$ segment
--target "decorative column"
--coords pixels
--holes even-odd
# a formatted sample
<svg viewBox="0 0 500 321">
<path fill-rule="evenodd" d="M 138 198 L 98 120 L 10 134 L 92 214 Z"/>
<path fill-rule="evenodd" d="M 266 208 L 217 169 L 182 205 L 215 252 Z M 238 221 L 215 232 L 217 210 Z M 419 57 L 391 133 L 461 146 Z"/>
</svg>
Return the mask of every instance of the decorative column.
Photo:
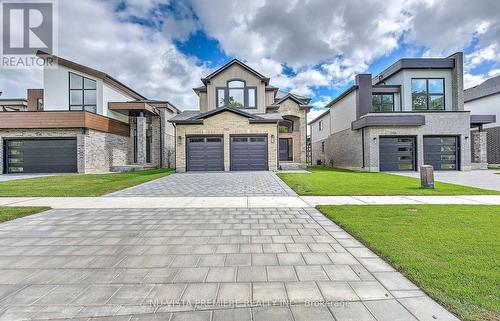
<svg viewBox="0 0 500 321">
<path fill-rule="evenodd" d="M 472 139 L 471 145 L 472 151 L 472 163 L 474 164 L 474 168 L 479 169 L 487 169 L 487 132 L 481 131 L 476 131 L 471 133 Z"/>
<path fill-rule="evenodd" d="M 146 163 L 146 132 L 147 126 L 146 117 L 138 116 L 140 117 L 136 117 L 136 123 L 137 133 L 136 131 L 137 139 L 137 164 L 142 165 Z"/>
</svg>

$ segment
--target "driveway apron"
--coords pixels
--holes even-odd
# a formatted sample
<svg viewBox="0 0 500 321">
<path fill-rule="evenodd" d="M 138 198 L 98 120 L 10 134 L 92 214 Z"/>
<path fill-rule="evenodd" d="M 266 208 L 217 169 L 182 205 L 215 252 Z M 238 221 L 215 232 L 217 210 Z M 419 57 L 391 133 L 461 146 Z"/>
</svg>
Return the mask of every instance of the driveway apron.
<svg viewBox="0 0 500 321">
<path fill-rule="evenodd" d="M 205 320 L 209 321 L 336 320 L 458 320 L 380 258 L 314 208 L 204 208 L 176 209 L 144 208 L 124 209 L 62 209 L 52 210 L 0 224 L 0 320 L 45 320 L 49 319 L 108 320 Z M 232 180 L 227 173 L 204 174 L 177 174 L 149 183 L 123 191 L 132 195 L 154 191 L 161 195 L 161 186 L 165 186 L 167 193 L 192 185 L 192 179 L 197 179 L 201 186 L 209 187 L 212 183 L 222 194 L 231 190 L 215 185 L 224 182 L 259 182 L 274 192 L 290 193 L 273 173 L 246 173 Z M 257 186 L 243 186 L 236 192 L 245 195 L 243 191 L 257 192 Z M 205 174 L 210 183 L 201 179 Z"/>
</svg>

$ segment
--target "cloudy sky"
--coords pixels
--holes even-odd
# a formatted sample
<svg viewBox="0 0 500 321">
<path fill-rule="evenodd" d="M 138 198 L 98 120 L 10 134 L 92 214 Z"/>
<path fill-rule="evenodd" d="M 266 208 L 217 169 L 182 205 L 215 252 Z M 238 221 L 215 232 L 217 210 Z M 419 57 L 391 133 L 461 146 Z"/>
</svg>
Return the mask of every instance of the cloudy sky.
<svg viewBox="0 0 500 321">
<path fill-rule="evenodd" d="M 81 0 L 77 1 L 59 0 L 59 56 L 105 71 L 150 98 L 169 100 L 182 109 L 196 109 L 198 100 L 191 88 L 200 85 L 200 78 L 236 56 L 271 79 L 271 84 L 292 92 L 313 97 L 313 106 L 320 107 L 336 96 L 352 83 L 355 73 L 378 73 L 400 57 L 434 57 L 445 56 L 457 51 L 465 51 L 465 87 L 473 86 L 490 77 L 500 74 L 500 0 L 376 0 L 366 1 L 338 0 L 197 0 L 187 1 L 149 0 Z M 3 97 L 24 97 L 26 88 L 42 87 L 42 79 L 40 70 L 15 71 L 3 69 L 0 73 L 0 91 L 4 92 Z"/>
</svg>

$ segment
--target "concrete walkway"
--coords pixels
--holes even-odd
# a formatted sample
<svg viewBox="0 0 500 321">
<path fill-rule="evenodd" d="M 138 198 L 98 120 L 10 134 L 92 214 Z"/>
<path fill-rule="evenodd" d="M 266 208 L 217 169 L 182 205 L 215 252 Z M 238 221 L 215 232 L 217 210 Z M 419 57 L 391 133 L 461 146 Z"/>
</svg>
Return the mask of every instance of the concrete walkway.
<svg viewBox="0 0 500 321">
<path fill-rule="evenodd" d="M 500 170 L 475 170 L 471 171 L 435 171 L 435 180 L 441 182 L 462 185 L 479 188 L 500 191 L 500 174 Z M 419 178 L 419 173 L 415 172 L 390 172 L 393 174 L 403 176 Z"/>
<path fill-rule="evenodd" d="M 291 196 L 223 197 L 30 197 L 26 198 L 18 197 L 6 197 L 0 198 L 0 206 L 47 206 L 55 209 L 70 208 L 294 208 L 313 207 L 319 205 L 345 205 L 424 204 L 460 204 L 483 205 L 500 205 L 500 195 L 468 195 L 463 196 L 301 196 Z"/>
</svg>

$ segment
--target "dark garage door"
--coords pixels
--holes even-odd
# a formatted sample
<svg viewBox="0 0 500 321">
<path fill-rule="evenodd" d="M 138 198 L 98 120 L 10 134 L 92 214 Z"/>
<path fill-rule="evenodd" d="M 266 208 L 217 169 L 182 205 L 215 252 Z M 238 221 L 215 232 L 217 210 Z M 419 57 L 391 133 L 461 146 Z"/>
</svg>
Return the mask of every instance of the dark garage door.
<svg viewBox="0 0 500 321">
<path fill-rule="evenodd" d="M 458 140 L 456 136 L 429 136 L 423 138 L 424 146 L 424 163 L 427 165 L 432 165 L 435 170 L 458 170 L 458 161 L 459 160 L 458 151 L 459 151 Z"/>
<path fill-rule="evenodd" d="M 224 165 L 223 142 L 223 137 L 219 136 L 208 136 L 204 137 L 187 137 L 187 171 L 224 171 Z"/>
<path fill-rule="evenodd" d="M 380 137 L 379 148 L 379 161 L 380 171 L 414 171 L 416 162 L 415 151 L 415 137 Z"/>
<path fill-rule="evenodd" d="M 237 171 L 246 170 L 268 170 L 268 151 L 267 136 L 231 136 L 231 170 Z"/>
<path fill-rule="evenodd" d="M 4 141 L 5 147 L 5 168 L 7 173 L 62 173 L 77 172 L 77 147 L 76 138 L 70 138 L 66 139 L 9 139 Z"/>
</svg>

